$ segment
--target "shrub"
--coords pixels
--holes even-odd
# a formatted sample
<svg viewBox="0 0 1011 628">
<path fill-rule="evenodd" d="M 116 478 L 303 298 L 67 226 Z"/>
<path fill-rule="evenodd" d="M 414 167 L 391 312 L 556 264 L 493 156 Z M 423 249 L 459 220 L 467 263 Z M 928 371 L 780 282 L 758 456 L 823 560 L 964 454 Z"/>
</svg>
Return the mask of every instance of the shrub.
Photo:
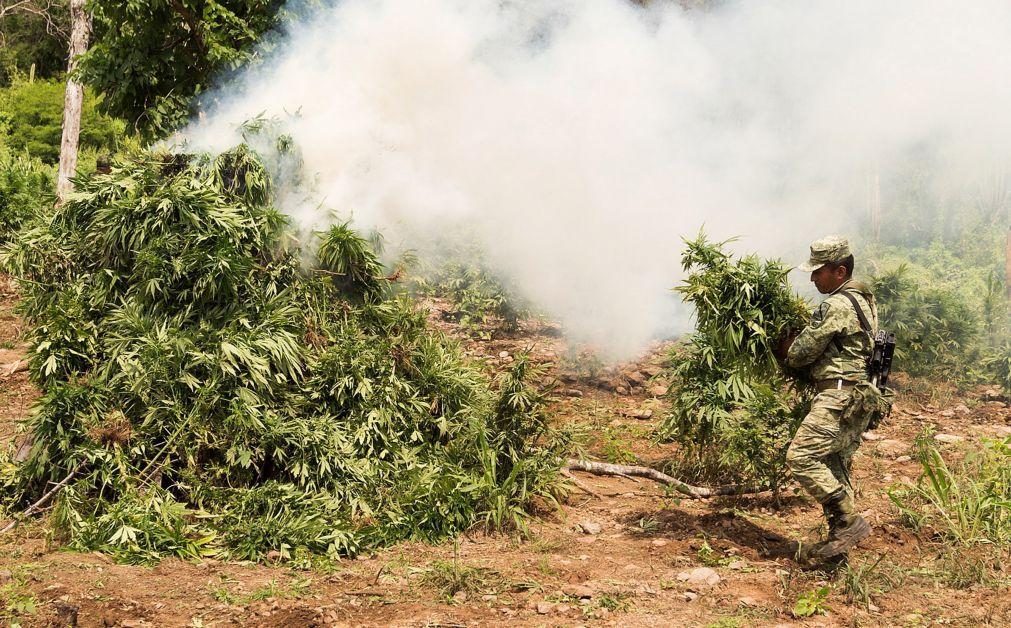
<svg viewBox="0 0 1011 628">
<path fill-rule="evenodd" d="M 0 246 L 7 243 L 24 222 L 38 212 L 40 208 L 52 203 L 53 185 L 53 173 L 50 169 L 37 160 L 25 155 L 12 154 L 0 147 Z"/>
<path fill-rule="evenodd" d="M 62 131 L 65 83 L 57 80 L 37 80 L 33 82 L 15 82 L 11 87 L 0 91 L 0 127 L 5 129 L 3 142 L 15 151 L 24 151 L 47 164 L 56 164 L 59 160 Z M 125 123 L 97 112 L 97 97 L 89 90 L 85 90 L 81 122 L 80 146 L 83 151 L 115 151 L 125 134 Z"/>
<path fill-rule="evenodd" d="M 71 547 L 112 552 L 123 560 L 144 561 L 164 555 L 192 556 L 216 553 L 255 560 L 271 550 L 342 555 L 405 538 L 435 540 L 480 523 L 504 527 L 522 525 L 527 504 L 535 498 L 553 499 L 564 440 L 549 432 L 541 410 L 543 394 L 527 386 L 530 365 L 522 358 L 494 384 L 462 359 L 459 347 L 426 326 L 425 315 L 404 298 L 391 298 L 373 249 L 345 224 L 315 235 L 305 252 L 291 245 L 288 221 L 270 206 L 272 186 L 254 152 L 243 146 L 220 157 L 138 154 L 117 164 L 110 174 L 82 178 L 73 199 L 26 226 L 2 257 L 26 286 L 20 308 L 31 330 L 30 376 L 45 391 L 27 425 L 35 442 L 9 490 L 18 504 L 35 499 L 49 483 L 80 469 L 58 502 L 54 523 Z"/>
</svg>

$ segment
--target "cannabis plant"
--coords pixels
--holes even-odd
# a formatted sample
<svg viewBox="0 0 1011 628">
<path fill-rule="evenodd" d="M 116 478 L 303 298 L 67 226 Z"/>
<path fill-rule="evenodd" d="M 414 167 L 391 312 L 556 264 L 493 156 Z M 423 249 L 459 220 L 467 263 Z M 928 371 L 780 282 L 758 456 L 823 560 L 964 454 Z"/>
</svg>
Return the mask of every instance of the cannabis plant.
<svg viewBox="0 0 1011 628">
<path fill-rule="evenodd" d="M 800 419 L 804 416 L 809 396 L 803 381 L 782 370 L 772 352 L 780 337 L 805 325 L 808 316 L 806 304 L 790 290 L 787 277 L 790 268 L 779 261 L 764 261 L 753 255 L 735 258 L 724 250 L 726 243 L 712 243 L 701 233 L 694 241 L 687 241 L 681 262 L 688 278 L 676 289 L 695 310 L 697 328 L 686 344 L 675 347 L 669 358 L 671 376 L 674 383 L 668 395 L 671 406 L 660 427 L 660 436 L 677 441 L 683 448 L 674 463 L 678 473 L 699 480 L 761 480 L 775 487 L 785 477 L 785 448 Z"/>
<path fill-rule="evenodd" d="M 138 153 L 116 164 L 110 173 L 83 178 L 65 204 L 28 223 L 2 257 L 24 288 L 21 311 L 31 329 L 30 377 L 45 391 L 24 427 L 31 436 L 31 452 L 7 487 L 14 504 L 30 503 L 55 482 L 71 477 L 52 511 L 57 535 L 73 548 L 111 552 L 124 560 L 145 561 L 168 555 L 188 557 L 216 554 L 257 560 L 268 552 L 349 554 L 406 538 L 436 540 L 482 522 L 494 526 L 522 525 L 526 506 L 535 498 L 553 499 L 563 443 L 546 427 L 541 408 L 543 394 L 529 387 L 525 359 L 496 384 L 463 359 L 459 347 L 427 326 L 425 316 L 406 297 L 393 297 L 373 247 L 344 223 L 295 243 L 288 220 L 271 205 L 278 185 L 261 164 L 285 162 L 289 142 L 255 142 L 279 150 L 263 158 L 247 144 L 217 156 Z"/>
</svg>

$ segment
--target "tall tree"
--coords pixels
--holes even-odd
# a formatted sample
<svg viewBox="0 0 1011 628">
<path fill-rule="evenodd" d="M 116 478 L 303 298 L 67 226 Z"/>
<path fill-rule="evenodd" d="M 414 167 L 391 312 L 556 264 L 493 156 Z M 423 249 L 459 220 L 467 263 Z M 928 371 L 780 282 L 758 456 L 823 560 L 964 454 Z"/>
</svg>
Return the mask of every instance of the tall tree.
<svg viewBox="0 0 1011 628">
<path fill-rule="evenodd" d="M 148 140 L 163 135 L 182 124 L 190 114 L 193 98 L 207 88 L 218 73 L 235 69 L 251 57 L 261 34 L 276 24 L 284 0 L 122 0 L 116 2 L 98 1 L 92 4 L 95 33 L 95 42 L 83 61 L 82 68 L 87 82 L 103 95 L 102 106 L 105 112 L 127 119 Z"/>
<path fill-rule="evenodd" d="M 76 173 L 81 116 L 84 96 L 83 87 L 76 72 L 80 57 L 86 52 L 91 32 L 91 18 L 85 7 L 85 0 L 70 0 L 71 28 L 68 68 L 68 75 L 66 87 L 62 135 L 57 183 L 57 196 L 60 203 L 72 189 L 71 177 Z"/>
</svg>

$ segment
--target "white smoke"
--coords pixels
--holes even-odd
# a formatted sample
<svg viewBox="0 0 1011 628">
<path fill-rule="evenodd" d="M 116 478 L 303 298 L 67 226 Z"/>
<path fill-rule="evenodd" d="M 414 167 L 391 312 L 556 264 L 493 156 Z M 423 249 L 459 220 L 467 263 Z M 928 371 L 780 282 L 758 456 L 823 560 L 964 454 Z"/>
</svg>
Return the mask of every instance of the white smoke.
<svg viewBox="0 0 1011 628">
<path fill-rule="evenodd" d="M 686 329 L 689 315 L 668 290 L 679 281 L 680 239 L 703 227 L 715 239 L 741 235 L 740 248 L 801 261 L 808 241 L 830 232 L 853 233 L 864 218 L 867 176 L 899 167 L 910 151 L 927 145 L 946 159 L 948 183 L 961 184 L 985 163 L 1002 167 L 1011 147 L 1011 4 L 1003 0 L 892 0 L 724 2 L 705 10 L 686 11 L 676 4 L 655 2 L 646 9 L 622 0 L 342 0 L 290 25 L 271 57 L 213 93 L 214 107 L 183 133 L 195 148 L 223 149 L 238 142 L 235 125 L 256 115 L 299 112 L 289 129 L 319 181 L 328 205 L 352 216 L 358 227 L 383 231 L 389 241 L 423 249 L 442 229 L 464 225 L 477 235 L 490 260 L 513 279 L 528 298 L 561 320 L 570 334 L 622 356 L 637 350 L 659 333 Z M 284 207 L 305 226 L 321 226 L 329 217 L 313 205 Z"/>
</svg>

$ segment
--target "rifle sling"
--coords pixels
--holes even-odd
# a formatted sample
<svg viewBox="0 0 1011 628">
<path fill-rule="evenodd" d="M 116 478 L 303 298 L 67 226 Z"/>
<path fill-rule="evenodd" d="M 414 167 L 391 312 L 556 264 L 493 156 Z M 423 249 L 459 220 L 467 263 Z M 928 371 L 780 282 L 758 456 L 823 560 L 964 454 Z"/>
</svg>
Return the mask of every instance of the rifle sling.
<svg viewBox="0 0 1011 628">
<path fill-rule="evenodd" d="M 872 332 L 871 326 L 861 307 L 856 299 L 849 290 L 844 290 L 840 292 L 849 299 L 857 315 L 862 330 L 870 336 Z M 844 349 L 838 336 L 833 337 L 833 342 L 840 353 Z"/>
</svg>

